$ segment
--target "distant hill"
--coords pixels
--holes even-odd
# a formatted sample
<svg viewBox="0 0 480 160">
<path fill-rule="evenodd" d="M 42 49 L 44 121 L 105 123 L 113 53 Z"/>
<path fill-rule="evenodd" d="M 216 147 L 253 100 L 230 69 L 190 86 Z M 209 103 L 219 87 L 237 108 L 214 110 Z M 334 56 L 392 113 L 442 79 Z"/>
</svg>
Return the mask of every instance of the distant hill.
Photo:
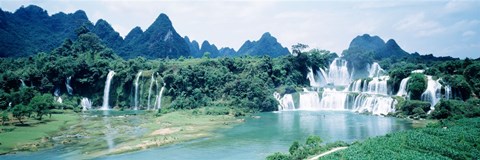
<svg viewBox="0 0 480 160">
<path fill-rule="evenodd" d="M 150 26 L 145 32 L 141 32 L 141 29 L 137 27 L 132 30 L 126 37 L 123 46 L 119 49 L 113 49 L 118 52 L 121 57 L 128 58 L 134 58 L 138 56 L 149 58 L 177 58 L 181 56 L 187 57 L 191 53 L 188 45 L 185 41 L 175 30 L 168 16 L 164 14 L 160 14 L 154 22 Z"/>
<path fill-rule="evenodd" d="M 415 53 L 410 54 L 402 49 L 396 42 L 394 39 L 390 39 L 386 42 L 378 36 L 370 36 L 369 34 L 365 34 L 360 36 L 355 37 L 351 42 L 347 50 L 344 50 L 342 54 L 345 59 L 350 62 L 350 67 L 354 66 L 355 68 L 360 70 L 365 69 L 367 63 L 371 64 L 371 63 L 375 61 L 379 61 L 387 59 L 392 62 L 403 61 L 408 61 L 412 62 L 420 60 L 425 61 L 436 61 L 453 60 L 457 58 L 449 57 L 435 57 L 432 55 L 422 55 Z"/>
<path fill-rule="evenodd" d="M 232 48 L 226 47 L 224 47 L 220 49 L 219 52 L 221 56 L 228 57 L 232 57 L 236 55 L 236 51 Z"/>
<path fill-rule="evenodd" d="M 37 6 L 31 5 L 26 7 L 22 7 L 18 9 L 13 13 L 7 12 L 0 9 L 0 57 L 22 57 L 27 56 L 41 52 L 47 52 L 59 46 L 66 38 L 73 39 L 76 37 L 75 30 L 86 23 L 91 23 L 88 19 L 84 11 L 80 10 L 72 14 L 66 14 L 62 12 L 49 16 L 48 12 Z"/>
<path fill-rule="evenodd" d="M 83 26 L 99 37 L 105 45 L 112 49 L 118 54 L 124 58 L 134 58 L 138 56 L 142 56 L 148 58 L 166 58 L 164 57 L 176 58 L 182 56 L 189 56 L 190 50 L 188 46 L 174 29 L 170 20 L 165 14 L 160 14 L 153 24 L 144 32 L 139 27 L 135 27 L 124 39 L 114 30 L 108 22 L 102 19 L 98 20 L 94 25 L 89 20 L 85 12 L 80 10 L 72 14 L 66 14 L 62 12 L 49 16 L 46 10 L 34 5 L 20 8 L 13 13 L 8 12 L 0 9 L 0 57 L 23 57 L 42 52 L 48 52 L 60 45 L 67 39 L 72 39 L 76 38 L 76 34 L 75 30 Z"/>
<path fill-rule="evenodd" d="M 289 50 L 281 45 L 277 40 L 276 38 L 272 36 L 269 32 L 265 32 L 258 41 L 251 41 L 249 40 L 244 43 L 240 48 L 236 54 L 240 56 L 244 55 L 259 56 L 267 55 L 272 57 L 276 57 L 290 54 Z"/>
<path fill-rule="evenodd" d="M 284 47 L 268 32 L 262 35 L 258 41 L 246 41 L 240 48 L 238 52 L 231 48 L 225 47 L 219 50 L 215 45 L 205 40 L 201 45 L 196 40 L 191 40 L 187 37 L 182 38 L 176 31 L 167 15 L 161 13 L 155 20 L 145 31 L 138 27 L 133 28 L 123 39 L 106 20 L 99 19 L 94 25 L 88 18 L 85 12 L 81 10 L 71 14 L 66 14 L 62 12 L 49 16 L 46 10 L 34 5 L 29 6 L 20 8 L 13 13 L 5 11 L 0 9 L 0 57 L 24 57 L 43 52 L 50 52 L 56 47 L 60 45 L 67 39 L 75 40 L 77 34 L 76 30 L 82 27 L 97 35 L 104 44 L 120 56 L 127 59 L 134 58 L 141 56 L 149 59 L 160 58 L 177 58 L 181 56 L 186 57 L 191 56 L 197 58 L 202 57 L 205 52 L 209 52 L 211 58 L 220 57 L 231 57 L 247 55 L 256 56 L 266 56 L 276 57 L 289 54 L 288 49 Z"/>
</svg>

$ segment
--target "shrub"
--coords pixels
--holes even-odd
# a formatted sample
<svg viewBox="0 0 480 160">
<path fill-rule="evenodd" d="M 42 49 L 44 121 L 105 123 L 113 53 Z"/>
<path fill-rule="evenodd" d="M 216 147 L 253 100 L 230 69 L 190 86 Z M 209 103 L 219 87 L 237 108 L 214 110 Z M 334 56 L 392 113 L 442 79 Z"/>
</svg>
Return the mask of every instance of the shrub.
<svg viewBox="0 0 480 160">
<path fill-rule="evenodd" d="M 426 90 L 427 86 L 427 82 L 425 76 L 422 74 L 412 74 L 408 82 L 408 90 L 410 93 L 410 98 L 414 100 L 420 100 L 422 93 Z"/>
</svg>

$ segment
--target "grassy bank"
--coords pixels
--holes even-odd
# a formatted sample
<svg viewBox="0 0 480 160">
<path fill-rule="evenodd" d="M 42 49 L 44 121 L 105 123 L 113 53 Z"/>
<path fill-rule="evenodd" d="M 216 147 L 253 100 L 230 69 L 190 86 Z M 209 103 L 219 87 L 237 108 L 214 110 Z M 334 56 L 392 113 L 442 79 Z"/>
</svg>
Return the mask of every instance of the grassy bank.
<svg viewBox="0 0 480 160">
<path fill-rule="evenodd" d="M 470 118 L 454 121 L 450 121 L 429 126 L 429 127 L 401 132 L 394 133 L 379 137 L 368 139 L 362 142 L 352 144 L 349 148 L 320 158 L 321 159 L 480 159 L 480 118 Z"/>
<path fill-rule="evenodd" d="M 52 135 L 67 127 L 72 125 L 78 122 L 79 116 L 70 112 L 65 114 L 55 114 L 50 118 L 46 118 L 42 121 L 32 120 L 27 121 L 26 125 L 8 126 L 0 126 L 0 154 L 3 154 L 19 150 L 35 150 L 49 144 L 47 143 Z"/>
<path fill-rule="evenodd" d="M 55 146 L 63 148 L 68 152 L 71 151 L 80 152 L 78 159 L 89 159 L 102 156 L 129 152 L 202 138 L 208 137 L 214 135 L 216 130 L 224 128 L 230 128 L 242 122 L 244 120 L 234 117 L 238 113 L 228 108 L 204 108 L 192 110 L 182 110 L 158 115 L 156 111 L 118 111 L 114 110 L 105 112 L 101 111 L 93 111 L 85 113 L 71 113 L 57 114 L 53 115 L 51 119 L 47 117 L 44 121 L 28 120 L 25 126 L 1 126 L 0 141 L 1 142 L 0 149 L 1 153 L 13 153 L 16 151 L 35 151 L 42 148 L 47 148 Z"/>
</svg>

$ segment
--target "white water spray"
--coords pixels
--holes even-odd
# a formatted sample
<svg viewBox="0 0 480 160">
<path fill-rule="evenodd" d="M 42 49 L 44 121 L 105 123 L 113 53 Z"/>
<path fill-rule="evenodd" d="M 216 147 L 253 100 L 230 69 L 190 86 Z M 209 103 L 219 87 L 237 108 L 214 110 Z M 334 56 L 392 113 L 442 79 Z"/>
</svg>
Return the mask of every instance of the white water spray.
<svg viewBox="0 0 480 160">
<path fill-rule="evenodd" d="M 148 106 L 147 110 L 150 110 L 150 103 L 151 99 L 152 87 L 155 80 L 154 75 L 154 73 L 152 73 L 151 78 L 151 80 L 148 93 L 148 101 L 147 106 Z"/>
<path fill-rule="evenodd" d="M 82 110 L 83 111 L 84 111 L 88 110 L 92 108 L 92 102 L 87 98 L 82 98 L 81 102 Z"/>
<path fill-rule="evenodd" d="M 402 79 L 400 83 L 399 89 L 396 95 L 399 96 L 408 96 L 407 86 L 408 84 L 408 80 L 411 78 L 409 77 Z"/>
<path fill-rule="evenodd" d="M 101 108 L 101 110 L 107 110 L 111 109 L 109 107 L 109 94 L 111 81 L 115 73 L 114 71 L 110 71 L 107 76 L 107 78 L 105 84 L 103 100 L 103 104 Z"/>
<path fill-rule="evenodd" d="M 73 89 L 70 84 L 71 82 L 71 76 L 70 76 L 68 77 L 67 77 L 65 85 L 66 85 L 66 88 L 69 95 L 73 95 Z"/>
<path fill-rule="evenodd" d="M 158 101 L 157 105 L 157 108 L 155 109 L 161 109 L 161 105 L 163 92 L 165 88 L 166 84 L 164 83 L 160 91 L 158 96 L 157 96 L 158 98 L 157 103 Z"/>
<path fill-rule="evenodd" d="M 142 71 L 140 71 L 136 76 L 135 85 L 134 83 L 135 87 L 135 97 L 134 97 L 135 99 L 134 110 L 138 110 L 138 106 L 139 102 L 138 97 L 139 99 L 138 94 L 139 83 L 138 82 L 140 77 L 142 73 Z"/>
<path fill-rule="evenodd" d="M 439 80 L 433 80 L 432 76 L 427 76 L 427 89 L 423 92 L 421 96 L 421 100 L 424 101 L 430 102 L 431 106 L 430 109 L 433 110 L 434 110 L 434 106 L 438 103 L 441 98 L 441 89 L 442 85 L 439 82 Z"/>
</svg>

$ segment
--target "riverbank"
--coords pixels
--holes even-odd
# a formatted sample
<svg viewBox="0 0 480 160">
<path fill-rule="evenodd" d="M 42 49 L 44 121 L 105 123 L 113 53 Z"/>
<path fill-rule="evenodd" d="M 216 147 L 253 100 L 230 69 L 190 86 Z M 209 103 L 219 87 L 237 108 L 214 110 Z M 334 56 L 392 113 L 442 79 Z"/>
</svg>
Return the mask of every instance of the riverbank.
<svg viewBox="0 0 480 160">
<path fill-rule="evenodd" d="M 46 117 L 43 121 L 34 120 L 30 120 L 26 121 L 24 125 L 16 125 L 0 126 L 0 155 L 3 154 L 13 153 L 17 151 L 35 151 L 41 148 L 52 146 L 53 144 L 49 143 L 51 136 L 56 133 L 64 129 L 68 126 L 76 124 L 80 119 L 78 115 L 73 113 L 67 113 L 63 114 L 53 114 L 51 118 Z"/>
<path fill-rule="evenodd" d="M 58 118 L 53 122 L 48 122 L 34 127 L 41 128 L 56 128 L 32 138 L 27 138 L 23 135 L 17 137 L 19 129 L 8 132 L 8 137 L 6 133 L 0 133 L 1 139 L 8 139 L 8 144 L 19 143 L 19 138 L 29 140 L 26 146 L 21 149 L 17 147 L 2 148 L 3 153 L 14 153 L 18 151 L 36 151 L 41 148 L 60 147 L 67 150 L 78 151 L 81 155 L 80 159 L 99 157 L 109 155 L 118 154 L 187 141 L 212 136 L 216 130 L 224 128 L 229 128 L 242 122 L 242 119 L 235 118 L 233 115 L 212 115 L 200 114 L 191 110 L 182 110 L 156 116 L 156 112 L 143 112 L 143 111 L 125 114 L 120 111 L 112 111 L 117 113 L 104 115 L 93 112 L 84 114 L 77 114 L 71 113 L 65 114 L 53 115 L 51 119 Z M 21 130 L 26 133 L 36 131 L 34 128 L 26 128 Z M 58 120 L 66 117 L 71 121 L 66 122 Z M 60 128 L 54 127 L 61 122 L 64 124 Z"/>
</svg>

